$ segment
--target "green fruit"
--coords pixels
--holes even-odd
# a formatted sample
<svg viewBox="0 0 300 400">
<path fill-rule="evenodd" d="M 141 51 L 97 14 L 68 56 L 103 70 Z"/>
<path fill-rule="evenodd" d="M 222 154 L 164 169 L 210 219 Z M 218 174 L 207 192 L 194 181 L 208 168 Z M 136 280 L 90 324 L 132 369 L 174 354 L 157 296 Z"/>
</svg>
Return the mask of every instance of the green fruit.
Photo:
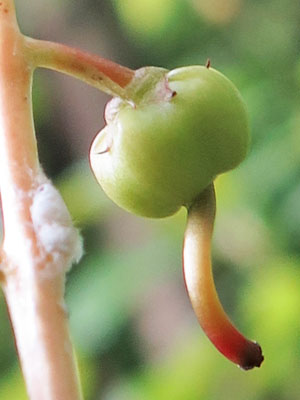
<svg viewBox="0 0 300 400">
<path fill-rule="evenodd" d="M 213 69 L 200 66 L 190 66 L 169 71 L 158 68 L 145 68 L 138 71 L 134 81 L 128 88 L 128 94 L 132 101 L 115 98 L 108 103 L 105 115 L 107 124 L 96 137 L 91 148 L 91 166 L 98 181 L 108 196 L 120 206 L 136 214 L 151 217 L 165 217 L 173 214 L 183 205 L 188 206 L 215 178 L 219 174 L 235 167 L 245 158 L 249 144 L 249 131 L 247 114 L 243 100 L 235 87 L 225 76 Z"/>
</svg>

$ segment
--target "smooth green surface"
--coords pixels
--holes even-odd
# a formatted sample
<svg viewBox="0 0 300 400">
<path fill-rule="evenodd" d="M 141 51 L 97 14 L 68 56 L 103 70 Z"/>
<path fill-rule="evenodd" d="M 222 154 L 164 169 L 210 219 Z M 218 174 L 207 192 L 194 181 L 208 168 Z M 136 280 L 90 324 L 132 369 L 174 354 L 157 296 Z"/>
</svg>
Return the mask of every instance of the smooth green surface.
<svg viewBox="0 0 300 400">
<path fill-rule="evenodd" d="M 176 92 L 174 97 L 150 99 L 148 105 L 141 97 L 141 105 L 138 101 L 135 107 L 124 102 L 118 103 L 119 111 L 114 111 L 114 117 L 95 139 L 91 151 L 91 164 L 96 177 L 108 196 L 120 206 L 131 212 L 148 217 L 164 217 L 174 214 L 181 206 L 190 204 L 214 179 L 220 173 L 236 167 L 245 157 L 248 149 L 249 137 L 248 117 L 244 103 L 238 91 L 228 79 L 213 69 L 202 66 L 192 66 L 169 71 L 163 78 L 163 83 L 159 83 L 159 89 L 155 89 L 157 84 L 150 91 L 158 91 L 159 97 L 162 90 L 166 90 L 163 85 L 167 85 L 169 91 Z M 106 145 L 110 150 L 103 154 Z"/>
</svg>

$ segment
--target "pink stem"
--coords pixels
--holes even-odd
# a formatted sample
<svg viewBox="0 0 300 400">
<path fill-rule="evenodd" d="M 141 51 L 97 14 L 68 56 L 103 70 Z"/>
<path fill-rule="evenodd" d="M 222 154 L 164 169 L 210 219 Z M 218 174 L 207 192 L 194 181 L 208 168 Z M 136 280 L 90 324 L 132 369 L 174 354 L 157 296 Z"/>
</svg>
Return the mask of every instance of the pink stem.
<svg viewBox="0 0 300 400">
<path fill-rule="evenodd" d="M 76 242 L 76 234 L 71 225 L 70 219 L 58 194 L 40 170 L 33 121 L 31 103 L 31 91 L 32 69 L 24 55 L 26 51 L 24 37 L 20 34 L 16 20 L 13 0 L 1 0 L 0 5 L 0 183 L 3 219 L 4 219 L 4 239 L 1 254 L 1 281 L 15 334 L 16 342 L 28 393 L 31 400 L 78 400 L 82 399 L 76 365 L 69 334 L 68 323 L 63 301 L 65 276 L 66 270 L 71 261 L 74 248 L 66 246 L 63 250 L 58 245 L 52 253 L 46 246 L 52 243 L 47 240 L 47 236 L 41 234 L 43 228 L 54 226 L 62 232 L 68 232 Z M 52 201 L 48 201 L 47 192 L 58 207 L 54 210 Z M 57 215 L 63 220 L 60 225 Z M 40 227 L 40 223 L 47 222 Z"/>
<path fill-rule="evenodd" d="M 109 94 L 125 98 L 126 96 L 124 89 L 131 81 L 134 76 L 134 71 L 108 60 L 87 52 L 61 44 L 47 41 L 43 41 L 30 38 L 26 38 L 27 55 L 29 60 L 33 67 L 43 67 L 55 70 L 75 77 Z"/>
</svg>

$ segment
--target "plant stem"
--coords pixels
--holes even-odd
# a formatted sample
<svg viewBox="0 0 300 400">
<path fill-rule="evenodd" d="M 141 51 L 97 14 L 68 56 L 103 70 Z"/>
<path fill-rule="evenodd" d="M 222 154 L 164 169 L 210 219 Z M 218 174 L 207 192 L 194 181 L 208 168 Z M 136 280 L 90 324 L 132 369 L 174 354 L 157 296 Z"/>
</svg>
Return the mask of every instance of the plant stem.
<svg viewBox="0 0 300 400">
<path fill-rule="evenodd" d="M 82 398 L 79 387 L 76 366 L 71 345 L 63 299 L 66 268 L 73 258 L 74 240 L 66 251 L 55 248 L 51 252 L 47 247 L 47 238 L 41 236 L 42 229 L 38 227 L 40 222 L 34 221 L 33 208 L 36 215 L 41 216 L 41 222 L 48 218 L 53 218 L 54 226 L 60 228 L 73 235 L 75 231 L 70 224 L 65 210 L 58 195 L 40 169 L 37 152 L 31 104 L 31 92 L 32 68 L 25 57 L 26 49 L 24 38 L 20 33 L 17 25 L 13 0 L 1 0 L 0 5 L 0 183 L 4 229 L 4 239 L 1 254 L 1 262 L 2 284 L 15 334 L 16 342 L 30 400 L 78 400 Z M 36 203 L 45 189 L 53 193 L 60 208 L 54 212 L 45 196 L 41 205 Z M 64 223 L 57 219 L 63 214 Z"/>
<path fill-rule="evenodd" d="M 43 67 L 55 70 L 70 75 L 87 83 L 111 95 L 127 99 L 126 93 L 124 89 L 130 82 L 134 76 L 134 71 L 130 69 L 117 64 L 113 62 L 81 50 L 57 43 L 33 39 L 25 37 L 28 59 L 33 67 Z"/>
<path fill-rule="evenodd" d="M 256 366 L 259 367 L 263 360 L 262 352 L 260 346 L 256 343 L 245 338 L 233 325 L 226 314 L 219 300 L 214 283 L 211 264 L 211 241 L 215 216 L 215 196 L 213 183 L 199 196 L 188 210 L 188 220 L 185 235 L 183 250 L 184 273 L 186 285 L 194 310 L 201 326 L 208 337 L 218 350 L 230 360 L 237 364 L 243 369 L 247 370 Z"/>
</svg>

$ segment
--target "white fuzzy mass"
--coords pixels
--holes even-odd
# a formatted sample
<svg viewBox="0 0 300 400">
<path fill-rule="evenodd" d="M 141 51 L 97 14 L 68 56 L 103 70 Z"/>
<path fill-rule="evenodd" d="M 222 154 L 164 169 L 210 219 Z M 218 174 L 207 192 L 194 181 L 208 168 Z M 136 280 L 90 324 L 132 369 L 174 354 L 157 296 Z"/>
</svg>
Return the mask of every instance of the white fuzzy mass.
<svg viewBox="0 0 300 400">
<path fill-rule="evenodd" d="M 49 180 L 39 186 L 33 193 L 32 197 L 31 214 L 34 229 L 40 244 L 46 252 L 52 254 L 55 263 L 64 265 L 67 269 L 71 266 L 72 262 L 78 262 L 82 255 L 82 241 L 76 228 L 74 228 L 71 217 L 65 204 L 59 193 Z"/>
</svg>

